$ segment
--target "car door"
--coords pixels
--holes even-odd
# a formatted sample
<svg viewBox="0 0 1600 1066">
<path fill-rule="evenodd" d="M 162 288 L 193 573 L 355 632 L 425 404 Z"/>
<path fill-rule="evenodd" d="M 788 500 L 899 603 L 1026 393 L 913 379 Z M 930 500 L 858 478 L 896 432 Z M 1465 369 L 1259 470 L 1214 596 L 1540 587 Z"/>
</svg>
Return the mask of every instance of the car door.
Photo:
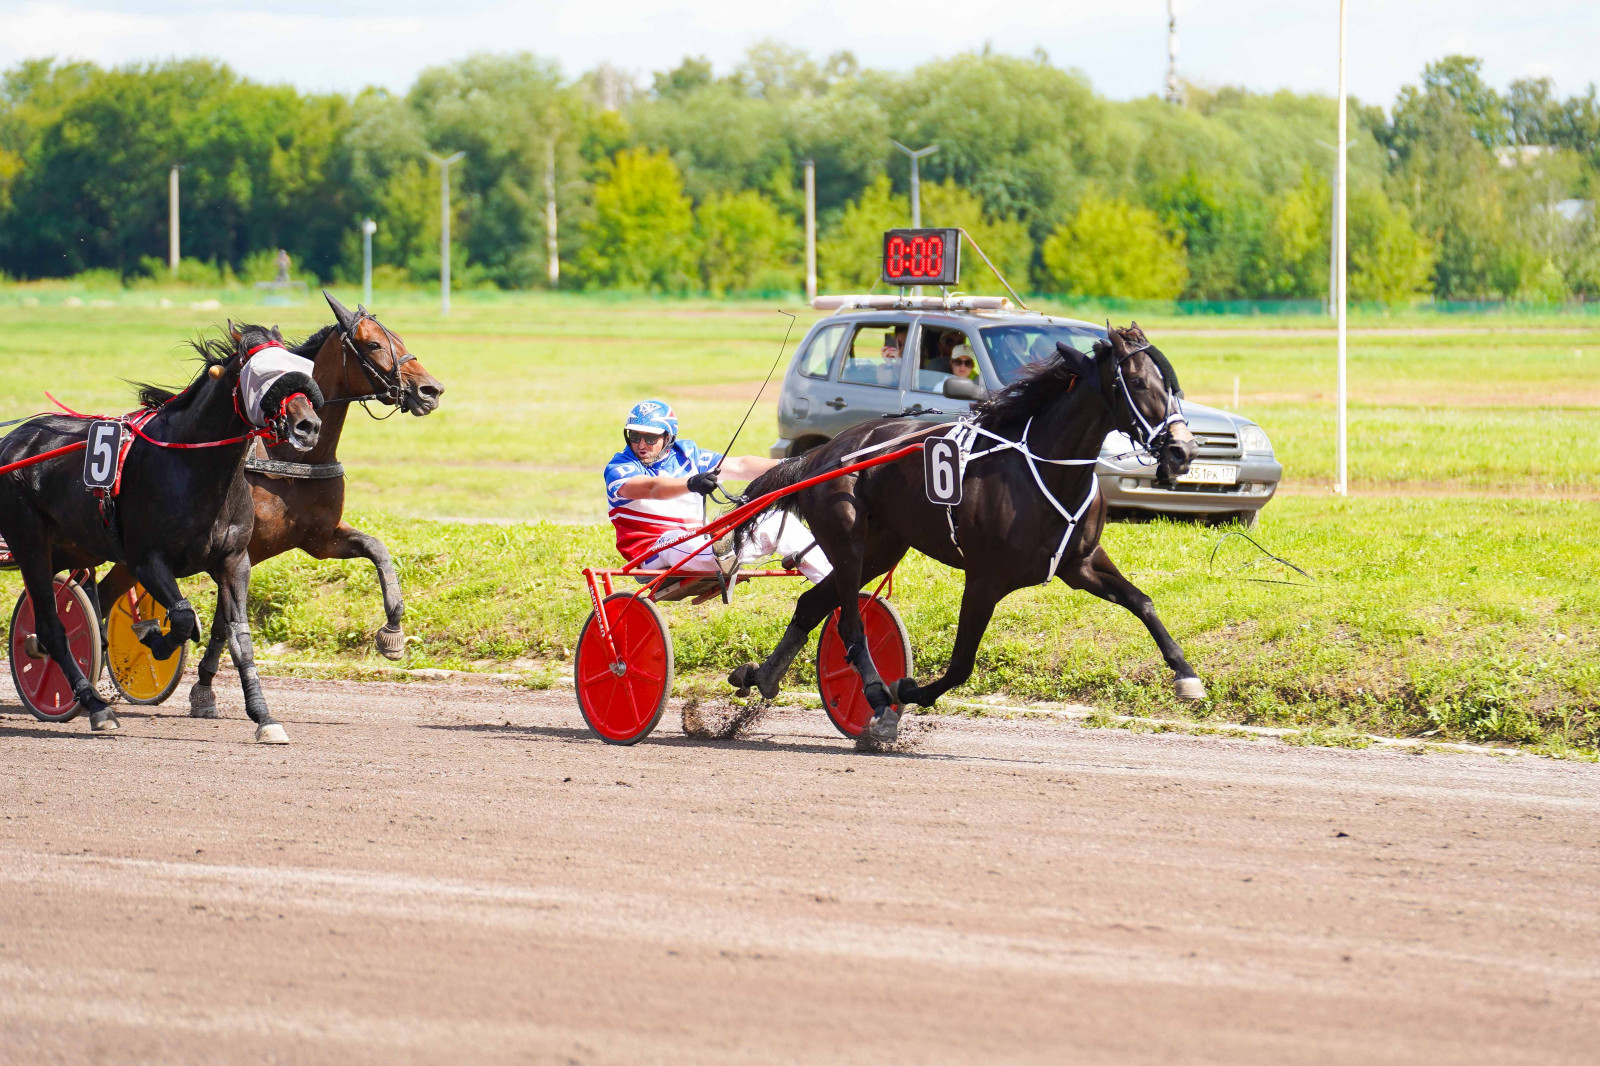
<svg viewBox="0 0 1600 1066">
<path fill-rule="evenodd" d="M 851 332 L 843 339 L 843 348 L 826 386 L 810 390 L 821 402 L 813 402 L 810 414 L 810 424 L 830 438 L 851 427 L 874 417 L 903 410 L 904 380 L 908 360 L 899 356 L 888 358 L 884 354 L 887 347 L 897 346 L 904 352 L 909 321 L 886 318 L 851 322 Z"/>
</svg>

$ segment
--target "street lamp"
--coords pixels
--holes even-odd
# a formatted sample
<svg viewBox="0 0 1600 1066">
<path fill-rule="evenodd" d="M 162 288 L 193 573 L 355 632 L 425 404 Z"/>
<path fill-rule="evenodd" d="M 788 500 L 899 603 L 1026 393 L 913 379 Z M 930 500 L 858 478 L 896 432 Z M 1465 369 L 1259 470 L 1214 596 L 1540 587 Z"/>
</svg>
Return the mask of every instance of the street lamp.
<svg viewBox="0 0 1600 1066">
<path fill-rule="evenodd" d="M 372 303 L 372 237 L 377 227 L 374 220 L 367 218 L 362 221 L 361 226 L 363 249 L 363 303 L 369 307 Z"/>
<path fill-rule="evenodd" d="M 891 138 L 891 144 L 910 158 L 910 199 L 912 219 L 911 224 L 914 229 L 921 226 L 920 210 L 919 161 L 922 157 L 930 155 L 939 150 L 936 144 L 915 151 Z"/>
<path fill-rule="evenodd" d="M 432 153 L 427 153 L 430 160 L 440 166 L 441 176 L 441 313 L 447 315 L 450 310 L 450 231 L 449 166 L 464 158 L 466 152 L 458 151 L 446 157 L 437 156 Z"/>
<path fill-rule="evenodd" d="M 180 266 L 179 192 L 179 174 L 183 164 L 172 164 L 169 175 L 169 270 L 174 281 L 178 277 Z"/>
</svg>

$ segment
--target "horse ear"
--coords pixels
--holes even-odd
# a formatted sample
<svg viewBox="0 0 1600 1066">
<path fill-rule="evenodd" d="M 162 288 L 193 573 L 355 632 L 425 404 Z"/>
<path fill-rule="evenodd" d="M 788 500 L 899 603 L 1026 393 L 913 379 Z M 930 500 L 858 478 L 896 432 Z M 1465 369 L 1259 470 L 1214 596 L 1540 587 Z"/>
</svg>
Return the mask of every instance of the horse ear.
<svg viewBox="0 0 1600 1066">
<path fill-rule="evenodd" d="M 227 330 L 232 340 L 237 343 L 242 339 L 242 329 L 230 319 L 227 320 Z"/>
<path fill-rule="evenodd" d="M 364 305 L 358 303 L 357 311 L 359 315 L 366 315 L 370 314 L 364 306 Z"/>
<path fill-rule="evenodd" d="M 1113 353 L 1118 360 L 1126 357 L 1128 353 L 1126 341 L 1123 331 L 1112 327 L 1108 332 L 1108 339 Z"/>
<path fill-rule="evenodd" d="M 1058 355 L 1072 372 L 1082 378 L 1088 378 L 1092 373 L 1094 366 L 1091 357 L 1064 342 L 1057 342 L 1056 349 Z"/>
<path fill-rule="evenodd" d="M 335 316 L 340 327 L 347 333 L 353 329 L 356 321 L 356 316 L 327 291 L 323 289 L 323 294 Z"/>
</svg>

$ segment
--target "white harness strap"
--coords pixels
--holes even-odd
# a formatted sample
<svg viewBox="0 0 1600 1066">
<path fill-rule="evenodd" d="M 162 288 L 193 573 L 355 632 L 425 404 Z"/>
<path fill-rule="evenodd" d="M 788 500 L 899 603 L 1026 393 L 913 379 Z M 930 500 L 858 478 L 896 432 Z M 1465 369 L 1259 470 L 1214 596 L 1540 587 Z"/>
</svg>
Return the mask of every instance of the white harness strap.
<svg viewBox="0 0 1600 1066">
<path fill-rule="evenodd" d="M 963 421 L 947 438 L 957 445 L 961 475 L 963 479 L 969 461 L 1007 450 L 1016 450 L 1022 454 L 1038 489 L 1066 521 L 1066 526 L 1042 584 L 1047 584 L 1054 575 L 1071 537 L 1098 493 L 1098 477 L 1092 475 L 1085 497 L 1075 511 L 1069 511 L 1046 486 L 1038 467 L 1039 463 L 1068 466 L 1092 466 L 1099 461 L 1098 457 L 1087 459 L 1048 459 L 1036 456 L 1027 445 L 1033 419 L 1029 417 L 1020 440 L 1012 441 L 970 421 Z M 956 536 L 953 514 L 954 507 L 947 505 L 945 509 L 953 543 L 964 560 L 964 554 Z M 997 442 L 982 451 L 972 451 L 979 435 Z"/>
</svg>

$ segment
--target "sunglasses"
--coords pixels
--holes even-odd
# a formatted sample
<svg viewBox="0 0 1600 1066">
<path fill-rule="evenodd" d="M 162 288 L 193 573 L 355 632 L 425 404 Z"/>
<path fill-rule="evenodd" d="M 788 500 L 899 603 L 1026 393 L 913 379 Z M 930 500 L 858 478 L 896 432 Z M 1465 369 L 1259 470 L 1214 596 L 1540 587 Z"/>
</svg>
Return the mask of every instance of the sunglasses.
<svg viewBox="0 0 1600 1066">
<path fill-rule="evenodd" d="M 950 360 L 953 367 L 962 366 L 971 367 L 975 365 L 974 360 L 967 358 L 958 358 Z"/>
<path fill-rule="evenodd" d="M 658 433 L 649 433 L 638 431 L 626 431 L 625 436 L 628 443 L 632 445 L 636 444 L 653 445 L 664 441 L 666 435 Z"/>
</svg>

